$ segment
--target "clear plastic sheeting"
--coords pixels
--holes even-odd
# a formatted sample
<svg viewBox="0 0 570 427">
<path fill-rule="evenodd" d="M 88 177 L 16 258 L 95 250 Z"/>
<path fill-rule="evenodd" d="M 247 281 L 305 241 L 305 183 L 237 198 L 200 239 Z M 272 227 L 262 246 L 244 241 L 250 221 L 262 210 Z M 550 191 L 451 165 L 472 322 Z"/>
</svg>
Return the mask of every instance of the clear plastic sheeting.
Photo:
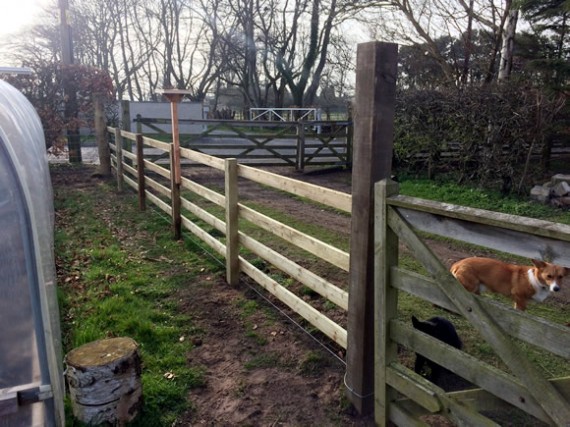
<svg viewBox="0 0 570 427">
<path fill-rule="evenodd" d="M 20 92 L 6 82 L 0 80 L 0 278 L 0 386 L 0 427 L 58 426 L 64 425 L 61 339 L 57 301 L 53 245 L 54 219 L 52 189 L 47 160 L 44 136 L 39 118 L 32 106 Z"/>
</svg>

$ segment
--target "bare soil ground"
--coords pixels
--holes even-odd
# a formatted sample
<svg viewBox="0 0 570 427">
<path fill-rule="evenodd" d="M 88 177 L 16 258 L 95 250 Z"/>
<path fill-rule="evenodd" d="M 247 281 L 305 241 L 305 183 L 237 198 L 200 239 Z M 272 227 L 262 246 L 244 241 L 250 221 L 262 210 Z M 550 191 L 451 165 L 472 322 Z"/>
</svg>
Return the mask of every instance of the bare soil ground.
<svg viewBox="0 0 570 427">
<path fill-rule="evenodd" d="M 195 347 L 188 355 L 188 363 L 203 367 L 206 373 L 206 385 L 202 388 L 188 391 L 192 409 L 175 425 L 246 426 L 330 426 L 359 426 L 372 425 L 372 419 L 357 416 L 351 409 L 344 396 L 344 375 L 343 352 L 333 346 L 327 351 L 293 323 L 294 316 L 290 319 L 284 316 L 252 290 L 244 280 L 237 288 L 228 287 L 221 275 L 204 272 L 203 277 L 174 296 L 180 303 L 180 310 L 186 312 L 201 332 L 194 340 Z M 350 235 L 350 218 L 291 198 L 254 184 L 240 185 L 240 196 L 309 221 L 324 224 L 338 233 Z M 341 191 L 351 193 L 351 173 L 345 170 L 316 174 L 299 174 L 287 168 L 272 168 L 273 172 Z M 101 182 L 91 176 L 93 169 L 77 169 L 75 176 L 53 175 L 54 185 L 80 185 L 95 193 Z M 440 242 L 430 242 L 432 249 L 447 265 L 470 254 Z M 198 181 L 223 187 L 223 176 L 197 168 L 184 173 Z M 565 306 L 570 299 L 570 286 L 556 297 L 557 302 Z M 123 203 L 111 193 L 101 203 Z M 245 310 L 253 301 L 259 309 L 250 311 Z M 446 425 L 438 418 L 432 425 Z"/>
</svg>

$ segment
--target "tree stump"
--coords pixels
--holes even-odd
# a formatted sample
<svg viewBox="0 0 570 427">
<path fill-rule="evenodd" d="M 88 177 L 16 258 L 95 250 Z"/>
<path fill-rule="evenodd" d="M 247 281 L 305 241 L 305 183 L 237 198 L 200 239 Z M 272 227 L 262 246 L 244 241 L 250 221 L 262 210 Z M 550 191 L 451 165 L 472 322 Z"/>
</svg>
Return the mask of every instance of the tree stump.
<svg viewBox="0 0 570 427">
<path fill-rule="evenodd" d="M 141 365 L 141 361 L 138 349 L 138 344 L 130 338 L 122 337 L 95 341 L 76 348 L 67 354 L 65 362 L 67 366 L 65 375 L 69 388 L 74 416 L 82 422 L 95 425 L 105 422 L 121 426 L 133 420 L 137 415 L 142 404 Z"/>
</svg>

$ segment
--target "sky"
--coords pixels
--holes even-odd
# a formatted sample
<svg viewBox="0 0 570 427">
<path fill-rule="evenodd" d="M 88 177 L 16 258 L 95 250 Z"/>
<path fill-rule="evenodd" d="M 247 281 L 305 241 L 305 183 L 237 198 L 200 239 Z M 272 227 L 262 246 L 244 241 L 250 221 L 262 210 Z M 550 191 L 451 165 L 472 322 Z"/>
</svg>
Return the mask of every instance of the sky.
<svg viewBox="0 0 570 427">
<path fill-rule="evenodd" d="M 34 19 L 34 15 L 40 11 L 42 6 L 46 4 L 49 0 L 0 0 L 0 37 L 15 32 L 28 25 L 32 24 Z"/>
</svg>

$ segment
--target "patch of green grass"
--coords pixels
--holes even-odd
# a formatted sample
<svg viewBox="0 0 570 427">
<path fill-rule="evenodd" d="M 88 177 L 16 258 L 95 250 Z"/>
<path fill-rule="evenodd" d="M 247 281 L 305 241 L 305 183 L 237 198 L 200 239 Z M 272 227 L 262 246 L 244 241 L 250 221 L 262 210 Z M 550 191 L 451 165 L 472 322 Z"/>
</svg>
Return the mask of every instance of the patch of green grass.
<svg viewBox="0 0 570 427">
<path fill-rule="evenodd" d="M 260 346 L 264 346 L 268 344 L 268 342 L 267 338 L 261 335 L 257 332 L 254 330 L 252 326 L 249 326 L 245 334 L 247 338 L 253 341 L 256 345 Z"/>
<path fill-rule="evenodd" d="M 172 240 L 167 223 L 152 210 L 142 213 L 137 210 L 135 197 L 126 195 L 120 199 L 124 202 L 118 209 L 108 195 L 115 189 L 102 185 L 92 191 L 55 188 L 55 210 L 65 216 L 65 221 L 59 223 L 55 237 L 55 248 L 60 274 L 59 297 L 65 353 L 83 344 L 108 337 L 121 336 L 132 337 L 139 344 L 143 365 L 142 379 L 144 394 L 144 404 L 142 412 L 132 425 L 137 426 L 151 426 L 172 425 L 180 415 L 188 409 L 187 390 L 204 385 L 204 370 L 199 366 L 192 366 L 187 363 L 187 354 L 192 348 L 191 340 L 180 340 L 180 337 L 191 335 L 196 329 L 188 317 L 178 311 L 178 301 L 173 298 L 180 289 L 195 281 L 198 272 L 215 270 L 219 268 L 194 252 L 180 250 L 185 244 Z M 66 419 L 67 425 L 80 426 L 68 409 Z M 129 241 L 136 242 L 136 246 L 129 246 Z M 169 379 L 164 375 L 168 373 L 174 374 Z"/>
<path fill-rule="evenodd" d="M 518 197 L 514 195 L 504 196 L 500 192 L 473 187 L 461 186 L 453 182 L 414 179 L 400 181 L 400 193 L 405 195 L 454 204 L 509 214 L 563 223 L 570 224 L 570 216 L 563 210 L 530 201 L 526 198 Z"/>
<path fill-rule="evenodd" d="M 250 316 L 259 310 L 259 306 L 257 302 L 257 301 L 250 299 L 242 298 L 244 299 L 240 299 L 236 302 L 238 307 L 242 310 L 240 315 L 242 318 L 246 318 Z"/>
<path fill-rule="evenodd" d="M 249 361 L 244 364 L 244 368 L 247 370 L 261 369 L 266 368 L 272 368 L 278 366 L 280 366 L 281 362 L 280 355 L 275 353 L 265 352 L 252 357 Z"/>
<path fill-rule="evenodd" d="M 299 370 L 303 376 L 317 376 L 321 375 L 324 369 L 329 366 L 329 362 L 327 358 L 320 352 L 311 351 L 307 353 L 301 361 L 299 365 Z"/>
</svg>

